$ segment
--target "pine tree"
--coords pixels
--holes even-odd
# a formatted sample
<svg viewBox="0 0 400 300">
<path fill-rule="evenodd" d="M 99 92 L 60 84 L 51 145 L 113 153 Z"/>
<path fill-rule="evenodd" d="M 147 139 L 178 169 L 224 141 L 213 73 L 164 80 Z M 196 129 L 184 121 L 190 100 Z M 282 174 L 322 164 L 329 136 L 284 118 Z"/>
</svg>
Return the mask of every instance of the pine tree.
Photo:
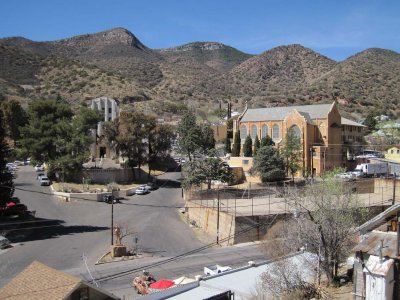
<svg viewBox="0 0 400 300">
<path fill-rule="evenodd" d="M 252 157 L 252 140 L 250 136 L 248 135 L 246 138 L 243 148 L 243 153 L 244 157 Z"/>
<path fill-rule="evenodd" d="M 240 156 L 240 148 L 241 146 L 240 141 L 241 143 L 240 137 L 240 133 L 238 130 L 235 134 L 234 143 L 232 149 L 232 155 L 233 157 L 237 157 Z"/>
<path fill-rule="evenodd" d="M 230 153 L 232 152 L 231 147 L 231 142 L 229 137 L 226 137 L 225 142 L 225 149 L 224 147 L 225 153 Z"/>
<path fill-rule="evenodd" d="M 285 179 L 285 166 L 283 158 L 280 156 L 278 151 L 272 146 L 264 146 L 259 149 L 257 153 L 253 160 L 253 166 L 250 171 L 251 174 L 260 175 L 262 182 L 273 181 L 277 181 Z"/>
<path fill-rule="evenodd" d="M 266 146 L 274 146 L 275 144 L 269 136 L 265 136 L 267 137 L 263 137 L 261 140 L 261 147 Z"/>
<path fill-rule="evenodd" d="M 256 155 L 258 150 L 260 147 L 260 141 L 258 137 L 258 135 L 256 135 L 254 143 L 254 151 L 253 156 L 255 156 Z"/>
</svg>

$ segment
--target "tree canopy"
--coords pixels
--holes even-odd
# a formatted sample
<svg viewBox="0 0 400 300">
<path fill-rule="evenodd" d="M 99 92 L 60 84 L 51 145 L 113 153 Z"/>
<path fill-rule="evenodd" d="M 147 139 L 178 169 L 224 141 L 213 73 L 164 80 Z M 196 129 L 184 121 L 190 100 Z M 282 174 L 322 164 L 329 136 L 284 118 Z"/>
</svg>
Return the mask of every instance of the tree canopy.
<svg viewBox="0 0 400 300">
<path fill-rule="evenodd" d="M 6 166 L 7 162 L 7 158 L 8 158 L 10 154 L 10 150 L 5 140 L 5 136 L 3 116 L 2 112 L 0 110 L 0 206 L 4 206 L 8 199 L 12 197 L 14 190 L 13 180 L 12 175 L 9 171 Z"/>
<path fill-rule="evenodd" d="M 240 146 L 241 148 L 240 141 L 241 143 L 240 137 L 240 133 L 238 130 L 235 134 L 234 141 L 234 143 L 232 147 L 232 155 L 233 157 L 237 157 L 240 156 Z"/>
<path fill-rule="evenodd" d="M 243 147 L 243 156 L 246 157 L 251 157 L 253 156 L 252 143 L 253 145 L 251 137 L 248 135 L 245 140 Z"/>
<path fill-rule="evenodd" d="M 302 156 L 301 147 L 301 139 L 297 136 L 292 128 L 290 128 L 287 133 L 284 141 L 284 145 L 281 151 L 283 157 L 285 161 L 286 169 L 286 174 L 290 173 L 291 177 L 294 182 L 294 176 L 301 168 L 301 160 Z"/>
<path fill-rule="evenodd" d="M 12 100 L 10 101 L 6 101 L 1 103 L 0 109 L 2 110 L 3 114 L 5 133 L 8 136 L 16 143 L 20 138 L 20 128 L 26 125 L 28 120 L 27 115 L 25 111 L 17 101 Z"/>
<path fill-rule="evenodd" d="M 253 159 L 253 165 L 250 171 L 252 174 L 259 175 L 263 182 L 283 180 L 285 177 L 285 166 L 284 161 L 277 150 L 272 146 L 263 146 L 258 150 L 256 155 Z"/>
<path fill-rule="evenodd" d="M 196 117 L 193 112 L 189 111 L 188 110 L 182 118 L 178 125 L 177 131 L 178 135 L 178 148 L 180 153 L 188 157 L 190 161 L 195 160 L 197 156 L 206 154 L 208 150 L 209 150 L 215 147 L 215 142 L 213 130 L 211 128 L 208 124 L 196 124 Z"/>
<path fill-rule="evenodd" d="M 232 172 L 228 165 L 226 164 L 218 157 L 215 148 L 209 151 L 207 156 L 203 156 L 194 161 L 190 161 L 186 163 L 184 168 L 187 173 L 187 176 L 183 182 L 184 187 L 189 187 L 193 185 L 198 186 L 203 183 L 206 183 L 209 190 L 211 187 L 211 182 L 214 180 L 220 181 L 224 183 L 230 182 L 233 176 Z"/>
</svg>

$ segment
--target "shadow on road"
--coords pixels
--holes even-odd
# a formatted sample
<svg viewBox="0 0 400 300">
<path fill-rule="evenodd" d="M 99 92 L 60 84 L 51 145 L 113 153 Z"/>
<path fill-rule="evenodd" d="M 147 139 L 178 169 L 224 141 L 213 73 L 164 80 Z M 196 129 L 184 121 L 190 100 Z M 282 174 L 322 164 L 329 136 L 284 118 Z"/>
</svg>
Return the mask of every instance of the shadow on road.
<svg viewBox="0 0 400 300">
<path fill-rule="evenodd" d="M 52 238 L 56 238 L 65 235 L 70 235 L 82 233 L 109 230 L 109 227 L 84 225 L 64 225 L 65 222 L 61 220 L 41 219 L 36 218 L 28 221 L 21 220 L 20 222 L 14 222 L 4 227 L 4 224 L 0 224 L 0 229 L 12 243 L 18 243 L 39 240 L 44 240 Z"/>
<path fill-rule="evenodd" d="M 159 187 L 166 188 L 181 188 L 181 183 L 175 180 L 163 179 L 157 179 L 157 183 Z"/>
</svg>

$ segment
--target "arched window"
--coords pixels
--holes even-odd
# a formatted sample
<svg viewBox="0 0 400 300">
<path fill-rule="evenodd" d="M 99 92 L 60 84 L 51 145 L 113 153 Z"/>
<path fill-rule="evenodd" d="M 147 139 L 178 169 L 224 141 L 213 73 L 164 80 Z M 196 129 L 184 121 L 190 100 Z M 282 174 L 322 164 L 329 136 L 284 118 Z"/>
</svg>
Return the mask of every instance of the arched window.
<svg viewBox="0 0 400 300">
<path fill-rule="evenodd" d="M 274 126 L 273 124 L 272 131 L 272 140 L 276 141 L 280 139 L 280 129 L 279 125 L 275 124 Z"/>
<path fill-rule="evenodd" d="M 258 129 L 256 125 L 252 125 L 251 128 L 251 134 L 250 134 L 253 141 L 254 141 L 257 134 Z"/>
<path fill-rule="evenodd" d="M 262 138 L 266 137 L 268 134 L 268 126 L 264 124 L 262 127 Z"/>
<path fill-rule="evenodd" d="M 290 127 L 291 131 L 292 131 L 294 136 L 297 138 L 301 138 L 301 132 L 300 128 L 296 125 L 294 125 Z"/>
<path fill-rule="evenodd" d="M 242 125 L 240 131 L 240 136 L 242 144 L 243 144 L 247 136 L 247 127 L 244 125 Z"/>
</svg>

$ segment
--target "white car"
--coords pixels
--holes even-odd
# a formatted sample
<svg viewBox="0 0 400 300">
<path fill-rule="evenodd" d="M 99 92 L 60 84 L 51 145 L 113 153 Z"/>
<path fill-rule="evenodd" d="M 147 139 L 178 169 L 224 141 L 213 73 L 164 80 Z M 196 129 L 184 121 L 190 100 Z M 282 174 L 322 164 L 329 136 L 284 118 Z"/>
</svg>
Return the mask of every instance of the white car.
<svg viewBox="0 0 400 300">
<path fill-rule="evenodd" d="M 143 195 L 148 193 L 150 192 L 148 187 L 146 186 L 141 186 L 139 187 L 135 190 L 135 194 L 139 195 Z"/>
<path fill-rule="evenodd" d="M 204 274 L 208 276 L 215 275 L 231 270 L 232 270 L 232 268 L 228 266 L 221 266 L 217 264 L 217 265 L 208 266 L 204 267 Z"/>
<path fill-rule="evenodd" d="M 48 177 L 44 176 L 41 176 L 39 180 L 41 186 L 48 186 L 50 185 L 50 181 Z"/>
<path fill-rule="evenodd" d="M 44 171 L 44 167 L 41 165 L 37 165 L 34 167 L 36 169 L 34 170 L 38 172 L 39 171 Z"/>
</svg>

